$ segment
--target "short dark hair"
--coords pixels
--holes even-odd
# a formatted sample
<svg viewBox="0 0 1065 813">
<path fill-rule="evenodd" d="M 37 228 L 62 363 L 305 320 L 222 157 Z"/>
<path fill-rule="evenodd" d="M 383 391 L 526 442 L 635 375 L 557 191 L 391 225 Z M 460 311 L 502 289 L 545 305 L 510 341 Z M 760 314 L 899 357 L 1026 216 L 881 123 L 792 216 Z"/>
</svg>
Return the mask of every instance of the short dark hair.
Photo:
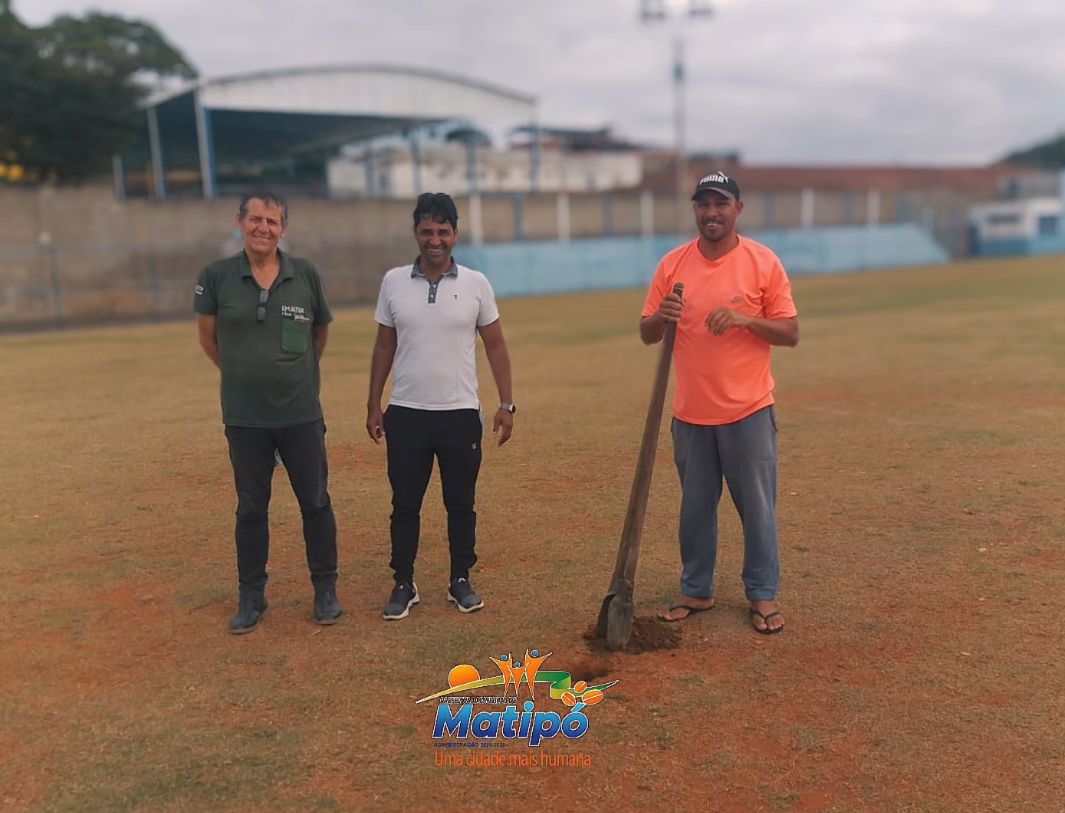
<svg viewBox="0 0 1065 813">
<path fill-rule="evenodd" d="M 419 195 L 413 214 L 414 223 L 416 227 L 423 219 L 428 217 L 438 223 L 448 222 L 457 231 L 458 216 L 456 207 L 451 197 L 444 193 L 437 193 L 427 192 Z"/>
<path fill-rule="evenodd" d="M 246 217 L 249 201 L 253 199 L 258 199 L 267 205 L 275 205 L 280 207 L 282 215 L 281 221 L 283 226 L 287 225 L 288 212 L 286 200 L 280 195 L 266 188 L 257 188 L 246 191 L 241 197 L 238 212 L 238 217 L 241 221 Z"/>
</svg>

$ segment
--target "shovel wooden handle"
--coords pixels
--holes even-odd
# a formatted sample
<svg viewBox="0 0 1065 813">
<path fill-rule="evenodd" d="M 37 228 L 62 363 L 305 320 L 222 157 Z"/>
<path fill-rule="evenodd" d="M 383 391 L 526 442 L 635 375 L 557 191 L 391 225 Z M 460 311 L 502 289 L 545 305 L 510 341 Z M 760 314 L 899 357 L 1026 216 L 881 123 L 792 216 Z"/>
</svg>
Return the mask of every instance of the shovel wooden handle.
<svg viewBox="0 0 1065 813">
<path fill-rule="evenodd" d="M 623 527 L 614 576 L 619 577 L 631 585 L 634 579 L 655 458 L 675 339 L 676 323 L 670 321 L 666 327 L 654 380 L 635 474 Z M 681 297 L 683 291 L 683 283 L 675 283 L 672 292 Z"/>
</svg>

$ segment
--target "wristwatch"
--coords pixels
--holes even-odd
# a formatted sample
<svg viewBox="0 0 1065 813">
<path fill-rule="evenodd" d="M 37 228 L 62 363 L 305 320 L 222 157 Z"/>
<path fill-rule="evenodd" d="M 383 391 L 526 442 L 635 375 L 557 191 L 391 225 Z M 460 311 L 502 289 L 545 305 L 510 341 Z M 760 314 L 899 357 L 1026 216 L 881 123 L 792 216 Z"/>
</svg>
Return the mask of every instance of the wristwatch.
<svg viewBox="0 0 1065 813">
<path fill-rule="evenodd" d="M 504 403 L 500 403 L 499 410 L 508 412 L 512 414 L 516 414 L 516 405 L 512 403 Z"/>
</svg>

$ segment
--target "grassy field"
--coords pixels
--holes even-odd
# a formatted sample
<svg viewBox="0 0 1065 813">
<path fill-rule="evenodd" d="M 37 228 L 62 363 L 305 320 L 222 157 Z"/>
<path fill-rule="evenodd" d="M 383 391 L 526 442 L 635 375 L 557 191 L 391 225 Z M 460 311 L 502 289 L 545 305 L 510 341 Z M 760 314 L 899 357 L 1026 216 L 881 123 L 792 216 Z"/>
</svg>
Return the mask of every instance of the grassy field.
<svg viewBox="0 0 1065 813">
<path fill-rule="evenodd" d="M 385 454 L 362 429 L 373 321 L 368 309 L 339 312 L 323 367 L 333 496 L 340 531 L 342 623 L 326 630 L 313 625 L 297 508 L 282 471 L 275 482 L 269 613 L 256 633 L 235 639 L 224 632 L 235 594 L 231 479 L 217 403 L 217 374 L 197 348 L 192 323 L 0 337 L 4 358 L 0 613 L 0 810 L 233 810 L 674 809 L 693 806 L 718 811 L 1065 811 L 1065 641 L 1060 610 L 1065 589 L 1065 268 L 1060 257 L 795 280 L 803 337 L 797 350 L 776 350 L 784 635 L 767 638 L 752 633 L 743 610 L 737 520 L 723 501 L 717 609 L 682 623 L 680 646 L 639 654 L 598 654 L 583 639 L 609 583 L 656 357 L 635 336 L 642 291 L 503 301 L 520 411 L 512 444 L 487 447 L 479 494 L 479 554 L 474 582 L 488 602 L 483 612 L 461 617 L 444 600 L 447 559 L 442 505 L 435 475 L 425 509 L 418 579 L 424 600 L 404 622 L 384 623 L 379 614 L 389 590 Z M 465 662 L 491 674 L 491 657 L 529 647 L 553 653 L 546 668 L 620 681 L 595 708 L 583 739 L 545 742 L 541 755 L 587 755 L 592 767 L 440 767 L 431 740 L 434 709 L 414 701 L 446 687 L 449 668 Z M 637 582 L 638 613 L 647 617 L 675 591 L 677 486 L 664 426 Z M 483 370 L 485 402 L 495 398 Z"/>
</svg>

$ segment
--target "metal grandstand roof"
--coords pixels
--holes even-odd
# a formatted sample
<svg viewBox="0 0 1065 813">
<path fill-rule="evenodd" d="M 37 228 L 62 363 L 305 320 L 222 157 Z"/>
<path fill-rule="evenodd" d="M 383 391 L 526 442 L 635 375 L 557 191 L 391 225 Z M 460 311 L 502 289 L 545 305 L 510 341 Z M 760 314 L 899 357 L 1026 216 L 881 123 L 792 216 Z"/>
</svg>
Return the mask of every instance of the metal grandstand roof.
<svg viewBox="0 0 1065 813">
<path fill-rule="evenodd" d="M 124 177 L 143 167 L 145 182 L 159 199 L 168 195 L 168 179 L 197 178 L 204 197 L 215 197 L 220 177 L 244 180 L 248 177 L 283 170 L 292 178 L 317 177 L 320 163 L 344 144 L 392 134 L 408 134 L 418 129 L 450 121 L 526 124 L 536 120 L 536 99 L 530 95 L 441 71 L 378 64 L 334 65 L 254 72 L 202 80 L 158 95 L 146 103 L 146 128 L 140 141 L 115 164 Z"/>
</svg>

